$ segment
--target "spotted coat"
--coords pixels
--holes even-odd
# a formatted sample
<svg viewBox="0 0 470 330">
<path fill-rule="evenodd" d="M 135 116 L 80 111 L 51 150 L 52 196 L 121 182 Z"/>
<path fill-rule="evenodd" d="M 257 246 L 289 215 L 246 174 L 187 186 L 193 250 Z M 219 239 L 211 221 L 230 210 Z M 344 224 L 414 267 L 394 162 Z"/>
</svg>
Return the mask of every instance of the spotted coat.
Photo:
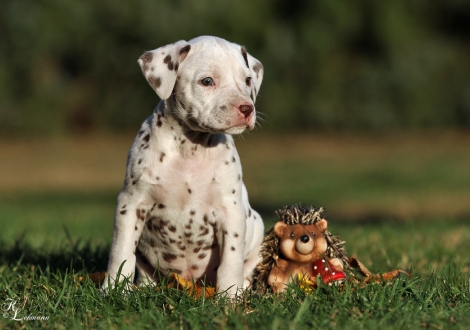
<svg viewBox="0 0 470 330">
<path fill-rule="evenodd" d="M 140 282 L 157 281 L 160 275 L 176 273 L 189 280 L 200 280 L 232 295 L 239 289 L 249 285 L 253 270 L 259 260 L 259 251 L 263 236 L 264 227 L 260 215 L 251 208 L 244 183 L 240 160 L 231 134 L 238 134 L 254 127 L 256 116 L 254 102 L 262 81 L 263 71 L 261 63 L 248 54 L 245 48 L 219 38 L 206 36 L 187 41 L 180 41 L 143 54 L 138 61 L 150 85 L 162 99 L 152 115 L 143 123 L 129 152 L 123 189 L 119 196 L 115 216 L 114 232 L 108 267 L 108 275 L 111 282 L 115 281 L 119 268 L 125 260 L 120 274 L 133 278 L 137 266 Z M 102 289 L 107 289 L 107 279 Z"/>
</svg>

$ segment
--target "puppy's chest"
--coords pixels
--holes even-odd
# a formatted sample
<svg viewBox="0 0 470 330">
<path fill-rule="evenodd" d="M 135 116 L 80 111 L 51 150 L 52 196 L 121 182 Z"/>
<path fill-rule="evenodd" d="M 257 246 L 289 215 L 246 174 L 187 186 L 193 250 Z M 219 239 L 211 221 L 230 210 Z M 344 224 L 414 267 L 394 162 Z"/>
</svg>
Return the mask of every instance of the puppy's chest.
<svg viewBox="0 0 470 330">
<path fill-rule="evenodd" d="M 237 155 L 226 148 L 221 150 L 192 155 L 188 157 L 183 157 L 176 153 L 167 152 L 163 161 L 148 162 L 143 172 L 143 180 L 151 182 L 148 193 L 152 205 L 156 205 L 149 214 L 150 218 L 146 223 L 140 239 L 138 249 L 155 268 L 159 264 L 161 269 L 179 273 L 186 277 L 198 277 L 212 273 L 218 262 L 219 246 L 215 235 L 220 228 L 221 222 L 228 218 L 232 208 L 241 204 L 241 171 Z"/>
<path fill-rule="evenodd" d="M 145 190 L 150 199 L 164 205 L 168 208 L 183 211 L 194 204 L 207 207 L 216 207 L 227 197 L 238 198 L 241 186 L 241 168 L 236 150 L 233 145 L 221 144 L 211 148 L 205 148 L 201 146 L 188 143 L 182 144 L 179 140 L 156 144 L 151 139 L 150 147 L 132 154 L 129 175 L 132 184 L 129 188 L 134 188 L 140 191 Z"/>
</svg>

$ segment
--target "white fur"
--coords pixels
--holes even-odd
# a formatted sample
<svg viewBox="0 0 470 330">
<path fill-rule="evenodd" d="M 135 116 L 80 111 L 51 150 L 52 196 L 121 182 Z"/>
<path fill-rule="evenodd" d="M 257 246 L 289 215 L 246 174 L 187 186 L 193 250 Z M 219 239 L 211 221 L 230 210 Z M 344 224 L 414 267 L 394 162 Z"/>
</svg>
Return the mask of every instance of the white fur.
<svg viewBox="0 0 470 330">
<path fill-rule="evenodd" d="M 260 216 L 249 205 L 247 192 L 242 180 L 241 163 L 231 135 L 254 128 L 256 117 L 254 102 L 263 77 L 263 66 L 238 45 L 216 37 L 203 36 L 189 41 L 181 41 L 145 53 L 139 60 L 144 75 L 162 100 L 153 113 L 143 124 L 129 152 L 124 187 L 118 198 L 113 237 L 106 279 L 102 289 L 107 290 L 108 280 L 112 283 L 116 280 L 118 269 L 125 260 L 121 274 L 132 279 L 137 265 L 140 282 L 150 281 L 157 282 L 159 276 L 175 272 L 189 280 L 205 280 L 206 284 L 216 286 L 219 291 L 226 291 L 233 296 L 240 289 L 248 286 L 254 269 L 259 260 L 259 250 L 263 238 L 264 226 Z M 203 86 L 201 79 L 211 77 L 215 84 L 211 86 Z"/>
</svg>

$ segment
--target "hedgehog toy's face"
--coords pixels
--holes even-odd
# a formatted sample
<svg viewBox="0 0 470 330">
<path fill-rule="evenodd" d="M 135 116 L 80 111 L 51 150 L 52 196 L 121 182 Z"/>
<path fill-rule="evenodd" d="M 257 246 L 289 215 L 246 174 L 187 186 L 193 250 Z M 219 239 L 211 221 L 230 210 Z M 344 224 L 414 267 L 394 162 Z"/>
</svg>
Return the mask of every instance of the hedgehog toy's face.
<svg viewBox="0 0 470 330">
<path fill-rule="evenodd" d="M 323 219 L 311 225 L 304 225 L 298 224 L 292 225 L 288 225 L 281 221 L 277 222 L 274 228 L 274 232 L 280 239 L 280 249 L 285 258 L 295 262 L 304 263 L 310 263 L 320 258 L 326 253 L 327 247 L 327 242 L 324 237 L 324 233 L 327 228 L 327 221 Z"/>
</svg>

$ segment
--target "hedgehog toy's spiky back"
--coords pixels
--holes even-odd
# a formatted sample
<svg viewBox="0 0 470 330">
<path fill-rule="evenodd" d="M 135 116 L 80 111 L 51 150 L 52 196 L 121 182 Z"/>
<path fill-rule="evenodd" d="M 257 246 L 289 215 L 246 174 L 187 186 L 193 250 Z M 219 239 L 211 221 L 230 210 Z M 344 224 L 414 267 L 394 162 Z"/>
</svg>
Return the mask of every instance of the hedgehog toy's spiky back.
<svg viewBox="0 0 470 330">
<path fill-rule="evenodd" d="M 272 227 L 264 239 L 260 251 L 261 261 L 255 269 L 253 281 L 253 290 L 264 293 L 267 289 L 267 281 L 270 272 L 275 264 L 280 252 L 280 238 L 276 236 Z M 289 225 L 301 224 L 304 225 L 311 225 L 324 218 L 325 212 L 323 208 L 318 208 L 302 205 L 286 206 L 276 211 L 279 220 Z M 344 245 L 344 241 L 340 240 L 338 236 L 334 236 L 327 230 L 324 235 L 328 245 L 326 255 L 329 258 L 338 258 L 342 261 L 346 268 L 350 268 L 349 261 Z"/>
</svg>

